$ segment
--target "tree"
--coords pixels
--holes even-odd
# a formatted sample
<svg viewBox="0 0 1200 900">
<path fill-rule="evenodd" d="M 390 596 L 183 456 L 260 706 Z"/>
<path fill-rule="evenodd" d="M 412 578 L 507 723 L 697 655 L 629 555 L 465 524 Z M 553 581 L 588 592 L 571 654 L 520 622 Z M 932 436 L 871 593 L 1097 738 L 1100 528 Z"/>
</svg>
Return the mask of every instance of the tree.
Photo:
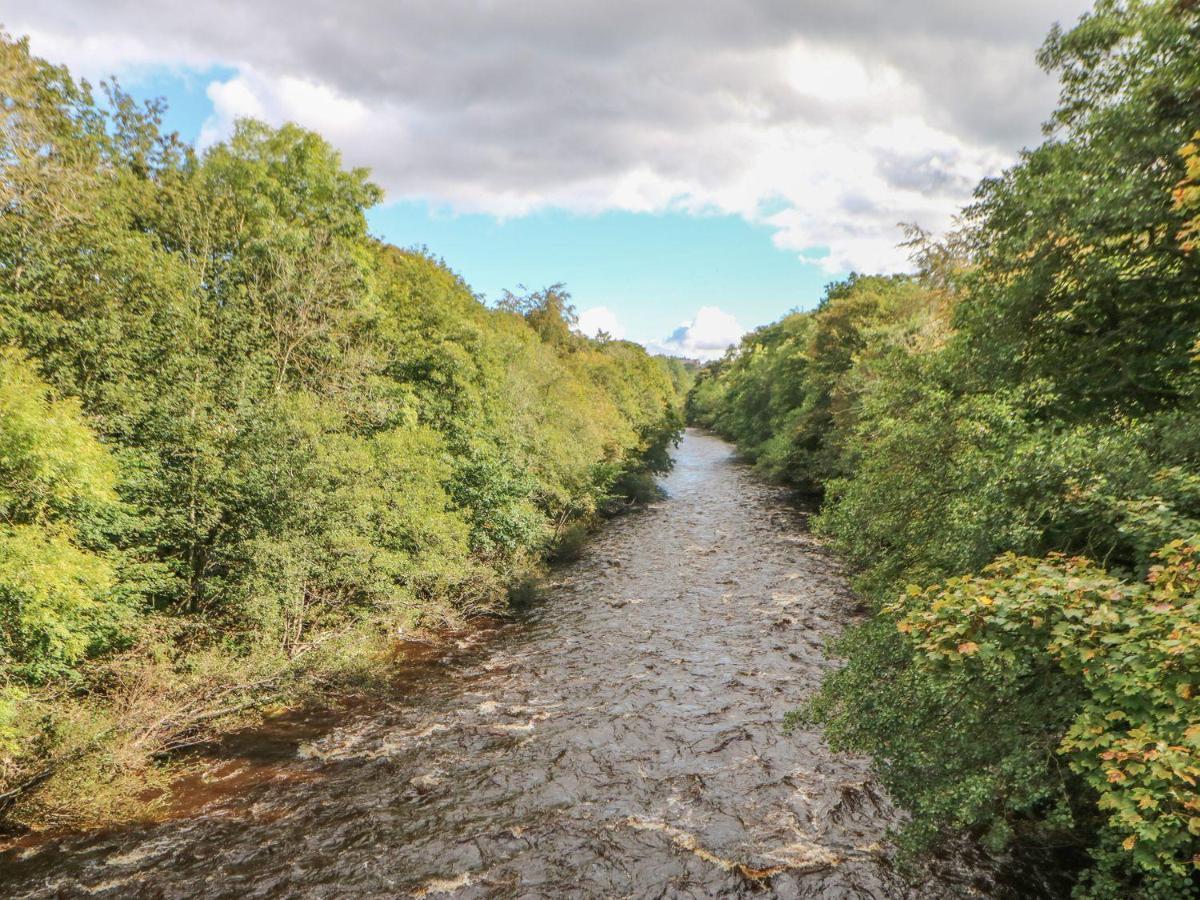
<svg viewBox="0 0 1200 900">
<path fill-rule="evenodd" d="M 0 687 L 14 680 L 41 681 L 68 671 L 73 664 L 112 645 L 134 612 L 117 587 L 117 567 L 110 553 L 109 532 L 119 512 L 115 489 L 117 465 L 86 424 L 76 401 L 56 399 L 25 358 L 9 348 L 0 350 Z"/>
</svg>

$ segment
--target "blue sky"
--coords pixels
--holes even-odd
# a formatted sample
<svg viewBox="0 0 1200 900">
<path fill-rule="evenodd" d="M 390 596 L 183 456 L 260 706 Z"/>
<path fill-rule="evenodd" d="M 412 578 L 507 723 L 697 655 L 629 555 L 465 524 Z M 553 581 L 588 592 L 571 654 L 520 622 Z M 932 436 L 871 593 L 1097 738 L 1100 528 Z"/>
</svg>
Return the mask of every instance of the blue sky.
<svg viewBox="0 0 1200 900">
<path fill-rule="evenodd" d="M 693 316 L 698 307 L 717 307 L 731 313 L 748 329 L 774 320 L 792 308 L 812 308 L 831 276 L 818 266 L 804 263 L 795 252 L 775 248 L 770 230 L 731 215 L 670 213 L 653 214 L 616 211 L 582 216 L 558 210 L 538 212 L 517 218 L 499 219 L 485 215 L 439 214 L 421 202 L 388 205 L 373 211 L 369 219 L 375 233 L 402 246 L 425 245 L 491 299 L 519 284 L 534 288 L 565 281 L 578 309 L 606 307 L 625 325 L 627 338 L 642 341 L 660 340 Z"/>
<path fill-rule="evenodd" d="M 521 285 L 534 289 L 560 282 L 565 283 L 579 312 L 598 307 L 610 310 L 623 327 L 626 338 L 649 343 L 662 341 L 680 326 L 692 321 L 699 307 L 715 307 L 730 313 L 746 330 L 773 321 L 794 308 L 812 309 L 829 281 L 844 274 L 804 260 L 798 251 L 779 249 L 773 242 L 773 228 L 734 215 L 703 211 L 640 213 L 617 210 L 585 214 L 556 209 L 503 217 L 479 213 L 460 213 L 422 201 L 386 202 L 368 213 L 372 233 L 401 247 L 424 247 L 441 258 L 490 301 Z M 164 125 L 194 144 L 215 112 L 207 86 L 233 77 L 234 71 L 224 66 L 198 70 L 154 67 L 131 70 L 122 77 L 123 86 L 141 100 L 163 97 L 169 103 Z"/>
<path fill-rule="evenodd" d="M 402 246 L 426 246 L 490 299 L 508 288 L 566 282 L 585 324 L 686 356 L 717 356 L 745 330 L 816 304 L 826 283 L 851 271 L 894 272 L 908 268 L 897 223 L 916 223 L 936 233 L 948 228 L 980 179 L 999 172 L 1040 136 L 1039 124 L 1054 106 L 1056 84 L 1035 63 L 1036 50 L 1054 22 L 1073 23 L 1089 0 L 1009 0 L 1004 4 L 950 0 L 807 0 L 800 4 L 765 0 L 531 0 L 509 4 L 470 0 L 346 0 L 334 9 L 326 0 L 208 0 L 147 4 L 138 0 L 8 0 L 4 23 L 12 34 L 29 36 L 33 51 L 93 81 L 114 73 L 135 95 L 168 100 L 167 126 L 202 147 L 226 137 L 238 117 L 297 123 L 325 135 L 350 165 L 370 167 L 389 200 L 369 216 L 377 235 Z"/>
<path fill-rule="evenodd" d="M 209 85 L 215 81 L 223 81 L 235 75 L 235 70 L 227 67 L 215 66 L 193 70 L 179 67 L 169 68 L 155 67 L 138 67 L 117 75 L 123 87 L 141 100 L 149 100 L 160 97 L 167 100 L 168 106 L 163 125 L 167 131 L 177 131 L 183 139 L 194 144 L 199 136 L 203 123 L 214 114 L 213 104 L 207 93 Z"/>
</svg>

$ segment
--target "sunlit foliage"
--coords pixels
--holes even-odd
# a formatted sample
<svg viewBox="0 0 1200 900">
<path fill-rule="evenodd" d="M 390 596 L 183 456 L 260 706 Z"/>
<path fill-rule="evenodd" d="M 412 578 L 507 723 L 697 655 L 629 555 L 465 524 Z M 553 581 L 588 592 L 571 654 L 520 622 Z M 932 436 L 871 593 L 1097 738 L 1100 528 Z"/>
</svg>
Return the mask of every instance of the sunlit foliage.
<svg viewBox="0 0 1200 900">
<path fill-rule="evenodd" d="M 34 682 L 68 671 L 71 665 L 112 642 L 129 613 L 116 589 L 116 573 L 112 559 L 106 554 L 107 528 L 117 511 L 114 461 L 84 422 L 77 401 L 55 400 L 25 360 L 11 350 L 0 352 L 0 664 L 6 673 Z"/>
<path fill-rule="evenodd" d="M 26 42 L 0 39 L 0 695 L 0 812 L 39 823 L 108 815 L 97 800 L 106 782 L 129 794 L 128 773 L 232 711 L 242 710 L 313 669 L 353 668 L 405 629 L 448 624 L 505 605 L 508 592 L 571 530 L 578 532 L 665 467 L 680 424 L 680 372 L 635 344 L 587 339 L 575 333 L 569 297 L 560 285 L 487 308 L 448 267 L 422 253 L 385 246 L 368 235 L 365 211 L 383 196 L 364 170 L 347 169 L 324 138 L 295 126 L 241 121 L 230 138 L 198 155 L 161 129 L 159 105 L 140 106 L 113 84 L 100 92 L 30 54 Z"/>
</svg>

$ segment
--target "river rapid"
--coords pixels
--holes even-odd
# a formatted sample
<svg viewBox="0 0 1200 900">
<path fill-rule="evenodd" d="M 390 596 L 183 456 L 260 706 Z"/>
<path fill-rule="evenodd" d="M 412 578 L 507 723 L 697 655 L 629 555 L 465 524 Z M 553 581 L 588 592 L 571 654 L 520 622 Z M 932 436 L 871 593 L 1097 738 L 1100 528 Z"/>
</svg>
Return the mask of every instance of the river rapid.
<svg viewBox="0 0 1200 900">
<path fill-rule="evenodd" d="M 414 664 L 388 697 L 308 720 L 305 729 L 273 733 L 270 726 L 234 740 L 196 785 L 189 815 L 157 823 L 50 840 L 0 853 L 0 894 L 16 897 L 690 897 L 953 897 L 1006 895 L 986 864 L 960 855 L 934 862 L 907 881 L 894 870 L 885 832 L 902 820 L 861 759 L 833 754 L 815 731 L 782 732 L 782 716 L 811 694 L 830 664 L 822 648 L 856 612 L 837 561 L 806 532 L 803 513 L 737 463 L 728 443 L 689 430 L 663 483 L 669 498 L 606 524 L 577 562 L 556 569 L 542 596 L 513 621 Z"/>
</svg>

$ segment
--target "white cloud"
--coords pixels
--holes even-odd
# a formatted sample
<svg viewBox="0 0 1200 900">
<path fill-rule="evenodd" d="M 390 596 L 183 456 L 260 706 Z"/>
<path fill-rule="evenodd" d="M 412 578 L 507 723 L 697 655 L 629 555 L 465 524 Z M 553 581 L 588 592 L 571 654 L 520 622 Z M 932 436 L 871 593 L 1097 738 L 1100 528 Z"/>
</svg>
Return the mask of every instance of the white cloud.
<svg viewBox="0 0 1200 900">
<path fill-rule="evenodd" d="M 549 207 L 579 212 L 705 210 L 736 214 L 774 228 L 776 245 L 819 261 L 828 269 L 896 270 L 906 265 L 895 225 L 910 220 L 936 230 L 945 226 L 981 176 L 995 172 L 1033 140 L 1053 101 L 1054 83 L 1034 64 L 1034 52 L 1053 20 L 1071 21 L 1091 4 L 1086 0 L 1012 0 L 1004 4 L 964 3 L 960 0 L 807 0 L 803 3 L 768 0 L 593 0 L 480 3 L 476 0 L 356 0 L 331 9 L 323 0 L 200 0 L 187 4 L 147 4 L 130 0 L 11 0 L 5 13 L 9 29 L 32 36 L 33 50 L 93 76 L 154 66 L 230 67 L 236 74 L 209 87 L 215 114 L 204 124 L 201 143 L 219 140 L 239 114 L 299 123 L 329 136 L 350 164 L 370 166 L 393 200 L 419 199 L 456 210 L 514 216 Z"/>
<path fill-rule="evenodd" d="M 645 342 L 647 347 L 652 352 L 694 359 L 709 360 L 721 357 L 729 346 L 737 344 L 746 331 L 733 315 L 725 312 L 718 307 L 706 306 L 699 309 L 692 320 L 684 323 L 662 341 Z"/>
<path fill-rule="evenodd" d="M 301 78 L 287 76 L 273 80 L 248 69 L 225 81 L 212 81 L 205 90 L 213 106 L 213 113 L 204 123 L 197 143 L 203 148 L 228 137 L 232 132 L 234 122 L 239 118 L 252 117 L 275 123 L 294 121 L 319 132 L 337 144 L 341 140 L 354 140 L 369 123 L 371 112 L 364 104 L 325 85 Z"/>
<path fill-rule="evenodd" d="M 625 328 L 612 311 L 605 307 L 593 307 L 579 313 L 576 328 L 580 333 L 590 337 L 595 337 L 598 332 L 604 332 L 614 339 L 623 339 L 625 335 Z"/>
<path fill-rule="evenodd" d="M 201 148 L 205 148 L 229 136 L 234 120 L 243 117 L 266 118 L 266 111 L 264 105 L 242 77 L 237 77 L 226 82 L 216 81 L 209 83 L 206 92 L 215 112 L 203 123 L 197 142 Z"/>
</svg>

